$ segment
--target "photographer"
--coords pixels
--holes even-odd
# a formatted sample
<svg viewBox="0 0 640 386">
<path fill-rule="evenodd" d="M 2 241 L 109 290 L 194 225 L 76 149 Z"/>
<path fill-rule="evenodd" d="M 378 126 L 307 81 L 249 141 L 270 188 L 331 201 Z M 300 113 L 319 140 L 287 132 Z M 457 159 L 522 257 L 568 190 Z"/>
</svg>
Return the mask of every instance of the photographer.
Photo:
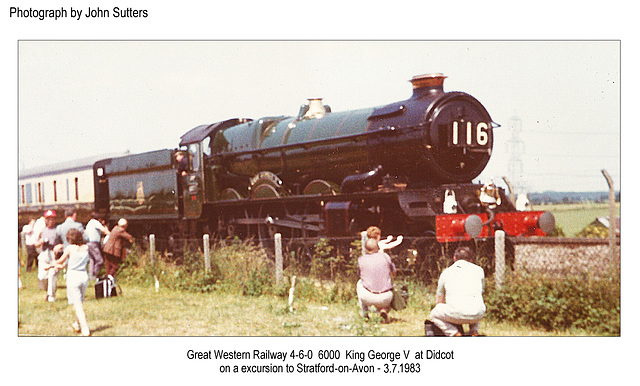
<svg viewBox="0 0 640 386">
<path fill-rule="evenodd" d="M 454 263 L 442 272 L 439 279 L 436 294 L 436 305 L 430 313 L 430 318 L 436 326 L 442 330 L 446 336 L 462 336 L 461 324 L 469 324 L 469 334 L 477 337 L 479 322 L 486 314 L 486 307 L 483 301 L 484 279 L 484 270 L 473 263 L 475 256 L 474 252 L 468 247 L 459 247 L 454 253 Z"/>
</svg>

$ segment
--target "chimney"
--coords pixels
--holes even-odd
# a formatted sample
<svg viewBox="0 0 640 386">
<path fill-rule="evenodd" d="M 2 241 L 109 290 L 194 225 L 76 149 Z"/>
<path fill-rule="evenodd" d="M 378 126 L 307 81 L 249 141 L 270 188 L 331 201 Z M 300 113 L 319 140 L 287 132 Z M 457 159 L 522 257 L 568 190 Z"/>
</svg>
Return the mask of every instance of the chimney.
<svg viewBox="0 0 640 386">
<path fill-rule="evenodd" d="M 441 73 L 432 73 L 428 74 L 420 75 L 415 76 L 410 80 L 413 86 L 413 94 L 412 98 L 418 98 L 443 92 L 443 82 L 446 77 Z"/>
<path fill-rule="evenodd" d="M 304 115 L 305 118 L 322 118 L 326 113 L 325 107 L 322 103 L 322 98 L 311 98 L 307 100 L 309 100 L 308 109 Z"/>
</svg>

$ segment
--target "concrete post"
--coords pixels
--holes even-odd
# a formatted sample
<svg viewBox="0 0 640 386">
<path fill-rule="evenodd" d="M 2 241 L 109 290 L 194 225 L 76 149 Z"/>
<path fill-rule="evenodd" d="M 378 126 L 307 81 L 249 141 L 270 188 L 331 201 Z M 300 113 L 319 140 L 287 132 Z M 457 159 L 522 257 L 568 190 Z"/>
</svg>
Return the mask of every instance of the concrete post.
<svg viewBox="0 0 640 386">
<path fill-rule="evenodd" d="M 616 257 L 617 257 L 616 250 L 617 245 L 616 240 L 616 227 L 615 202 L 615 195 L 614 184 L 612 179 L 605 169 L 603 169 L 602 172 L 606 180 L 609 187 L 609 240 L 610 252 L 612 261 L 615 261 Z"/>
<path fill-rule="evenodd" d="M 154 263 L 155 259 L 155 249 L 156 251 L 155 244 L 155 236 L 154 234 L 150 234 L 149 237 L 149 247 L 150 259 L 151 263 Z"/>
<path fill-rule="evenodd" d="M 204 233 L 203 238 L 204 263 L 205 273 L 209 273 L 211 271 L 210 252 L 210 238 L 209 234 L 205 234 Z"/>
<path fill-rule="evenodd" d="M 278 286 L 282 283 L 283 275 L 283 262 L 282 247 L 281 234 L 277 232 L 274 236 L 275 249 L 276 277 L 276 286 Z"/>
<path fill-rule="evenodd" d="M 501 230 L 497 230 L 495 233 L 495 276 L 496 286 L 498 290 L 501 290 L 502 286 L 504 283 L 506 269 L 505 248 L 505 232 Z"/>
</svg>

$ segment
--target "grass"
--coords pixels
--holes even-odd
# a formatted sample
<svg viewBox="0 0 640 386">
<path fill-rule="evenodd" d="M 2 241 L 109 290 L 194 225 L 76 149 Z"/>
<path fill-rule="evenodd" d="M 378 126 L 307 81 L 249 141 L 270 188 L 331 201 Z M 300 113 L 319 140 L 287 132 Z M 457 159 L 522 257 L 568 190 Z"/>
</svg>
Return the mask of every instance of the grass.
<svg viewBox="0 0 640 386">
<path fill-rule="evenodd" d="M 567 237 L 573 237 L 583 229 L 599 217 L 609 217 L 609 208 L 608 203 L 581 203 L 577 204 L 536 205 L 534 209 L 550 211 L 554 216 L 557 224 L 564 232 Z M 616 203 L 616 214 L 620 217 L 620 203 Z"/>
<path fill-rule="evenodd" d="M 367 321 L 360 317 L 356 300 L 341 302 L 295 301 L 293 312 L 289 312 L 286 298 L 270 295 L 255 297 L 224 291 L 215 291 L 207 293 L 183 292 L 161 288 L 157 293 L 152 286 L 146 287 L 138 284 L 119 282 L 123 290 L 122 296 L 97 300 L 90 286 L 84 305 L 90 327 L 94 336 L 397 336 L 423 336 L 423 323 L 433 305 L 433 294 L 417 287 L 413 289 L 408 308 L 399 312 L 390 312 L 391 324 L 382 324 L 379 317 L 374 316 Z M 21 276 L 25 288 L 19 291 L 18 316 L 18 336 L 76 336 L 70 326 L 74 318 L 72 307 L 67 304 L 65 283 L 61 276 L 55 303 L 49 303 L 44 301 L 44 291 L 38 289 L 35 272 L 26 273 L 23 269 Z M 492 322 L 490 318 L 486 318 L 481 324 L 481 333 L 488 336 L 516 336 L 585 335 L 585 331 L 576 331 L 556 333 L 519 326 Z"/>
</svg>

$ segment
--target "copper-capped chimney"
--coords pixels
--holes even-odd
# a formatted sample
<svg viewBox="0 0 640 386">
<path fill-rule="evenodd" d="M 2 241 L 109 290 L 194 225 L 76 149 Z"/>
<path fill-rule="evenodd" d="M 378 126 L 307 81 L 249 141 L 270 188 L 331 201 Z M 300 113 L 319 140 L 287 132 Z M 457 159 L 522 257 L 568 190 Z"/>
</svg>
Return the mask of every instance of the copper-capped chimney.
<svg viewBox="0 0 640 386">
<path fill-rule="evenodd" d="M 429 74 L 419 75 L 415 76 L 410 80 L 413 86 L 413 94 L 412 98 L 417 98 L 425 96 L 443 92 L 443 84 L 446 77 L 441 73 L 431 73 Z"/>
<path fill-rule="evenodd" d="M 315 118 L 319 119 L 325 116 L 327 112 L 325 107 L 322 103 L 322 98 L 309 98 L 308 101 L 309 101 L 308 106 L 308 111 L 304 115 L 305 118 Z"/>
</svg>

